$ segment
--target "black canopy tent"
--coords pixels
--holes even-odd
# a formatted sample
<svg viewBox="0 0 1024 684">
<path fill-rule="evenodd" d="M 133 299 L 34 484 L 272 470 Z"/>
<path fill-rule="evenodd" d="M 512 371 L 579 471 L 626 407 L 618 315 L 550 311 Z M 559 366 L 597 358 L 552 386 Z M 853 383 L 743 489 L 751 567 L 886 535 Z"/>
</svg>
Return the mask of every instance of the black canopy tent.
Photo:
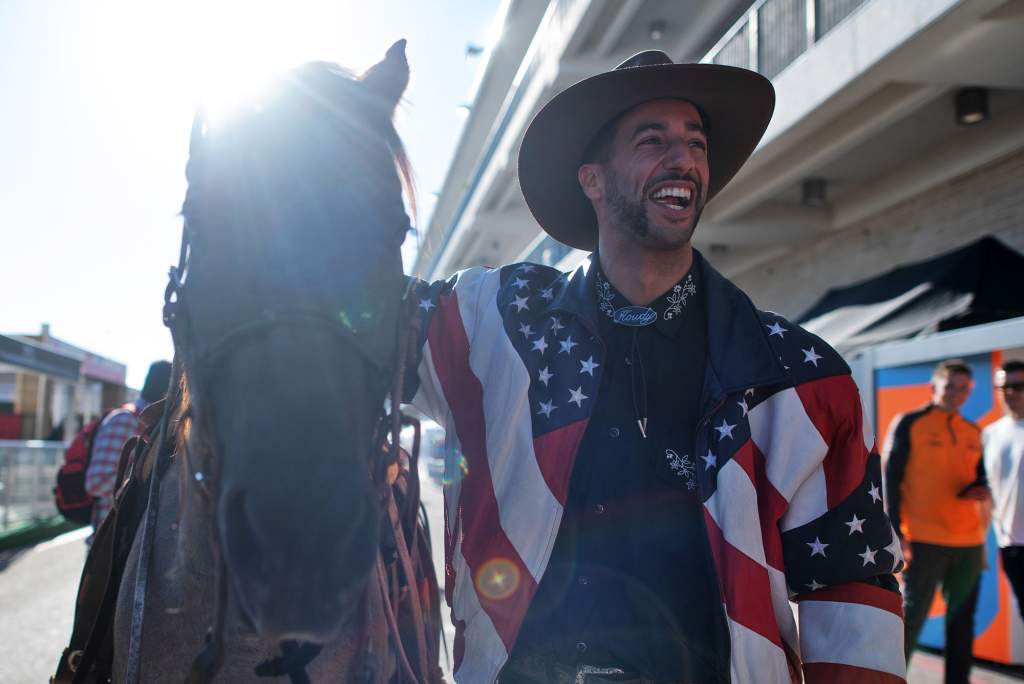
<svg viewBox="0 0 1024 684">
<path fill-rule="evenodd" d="M 1024 256 L 992 237 L 986 237 L 959 249 L 929 260 L 911 264 L 847 287 L 831 289 L 796 321 L 809 330 L 822 337 L 843 354 L 876 344 L 1017 317 L 1024 315 Z"/>
</svg>

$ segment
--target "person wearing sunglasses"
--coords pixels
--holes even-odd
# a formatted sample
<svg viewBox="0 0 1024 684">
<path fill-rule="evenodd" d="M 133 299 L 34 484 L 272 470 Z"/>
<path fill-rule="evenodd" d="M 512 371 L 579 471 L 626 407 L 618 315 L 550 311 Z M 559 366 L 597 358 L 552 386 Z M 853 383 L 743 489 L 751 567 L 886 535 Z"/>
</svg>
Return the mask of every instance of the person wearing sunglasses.
<svg viewBox="0 0 1024 684">
<path fill-rule="evenodd" d="M 1021 485 L 1021 463 L 1024 458 L 1024 360 L 1009 360 L 995 372 L 994 385 L 1004 412 L 1003 417 L 984 429 L 982 436 L 985 464 L 993 499 L 993 524 L 1004 570 L 1017 598 L 1018 608 L 1024 617 L 1024 553 L 1024 489 Z"/>
</svg>

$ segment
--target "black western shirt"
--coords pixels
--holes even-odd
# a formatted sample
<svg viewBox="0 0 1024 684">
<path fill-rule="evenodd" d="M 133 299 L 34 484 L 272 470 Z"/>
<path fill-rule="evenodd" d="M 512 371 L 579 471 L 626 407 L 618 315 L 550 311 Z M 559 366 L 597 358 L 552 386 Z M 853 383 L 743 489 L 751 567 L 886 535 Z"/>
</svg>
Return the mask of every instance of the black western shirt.
<svg viewBox="0 0 1024 684">
<path fill-rule="evenodd" d="M 571 477 L 566 510 L 552 556 L 524 622 L 511 658 L 538 656 L 558 662 L 620 668 L 658 681 L 694 683 L 729 682 L 729 639 L 695 474 L 709 464 L 694 451 L 707 348 L 705 302 L 697 268 L 644 311 L 635 308 L 598 272 L 599 333 L 606 350 L 597 399 Z M 648 325 L 632 326 L 616 323 L 614 317 L 634 323 L 655 317 Z"/>
</svg>

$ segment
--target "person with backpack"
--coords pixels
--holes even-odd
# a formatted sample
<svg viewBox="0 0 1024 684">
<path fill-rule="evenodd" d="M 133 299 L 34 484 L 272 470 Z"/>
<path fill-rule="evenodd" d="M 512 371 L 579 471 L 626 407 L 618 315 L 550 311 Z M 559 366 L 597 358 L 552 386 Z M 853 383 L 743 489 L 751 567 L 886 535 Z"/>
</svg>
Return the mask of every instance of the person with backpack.
<svg viewBox="0 0 1024 684">
<path fill-rule="evenodd" d="M 119 461 L 124 444 L 141 430 L 138 416 L 145 407 L 163 398 L 166 393 L 171 374 L 171 364 L 167 361 L 155 361 L 149 368 L 139 399 L 109 413 L 104 417 L 95 431 L 85 477 L 85 492 L 95 500 L 92 509 L 92 525 L 95 532 L 111 510 L 116 489 Z"/>
</svg>

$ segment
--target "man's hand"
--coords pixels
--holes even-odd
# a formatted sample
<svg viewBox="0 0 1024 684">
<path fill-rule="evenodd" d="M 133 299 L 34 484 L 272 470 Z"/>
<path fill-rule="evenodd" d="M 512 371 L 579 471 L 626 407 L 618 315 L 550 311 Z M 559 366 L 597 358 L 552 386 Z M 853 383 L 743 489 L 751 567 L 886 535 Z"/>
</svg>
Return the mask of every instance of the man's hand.
<svg viewBox="0 0 1024 684">
<path fill-rule="evenodd" d="M 991 493 L 988 487 L 984 485 L 972 485 L 960 492 L 959 497 L 964 499 L 982 502 L 986 502 L 991 500 Z"/>
</svg>

